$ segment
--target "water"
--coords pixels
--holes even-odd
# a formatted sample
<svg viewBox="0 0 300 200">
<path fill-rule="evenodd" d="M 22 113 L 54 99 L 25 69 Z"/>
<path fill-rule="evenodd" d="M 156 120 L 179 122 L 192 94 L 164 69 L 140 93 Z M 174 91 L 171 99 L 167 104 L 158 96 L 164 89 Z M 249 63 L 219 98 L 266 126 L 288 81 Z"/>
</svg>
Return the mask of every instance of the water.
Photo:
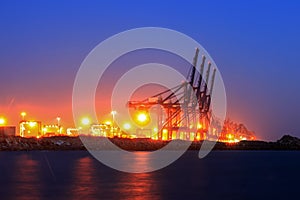
<svg viewBox="0 0 300 200">
<path fill-rule="evenodd" d="M 177 161 L 168 167 L 156 172 L 143 174 L 130 174 L 116 171 L 105 166 L 100 163 L 84 151 L 34 151 L 32 152 L 0 152 L 0 199 L 131 199 L 223 199 L 290 199 L 298 195 L 300 183 L 300 152 L 242 151 L 216 151 L 209 154 L 206 158 L 199 160 L 196 151 L 188 151 Z"/>
</svg>

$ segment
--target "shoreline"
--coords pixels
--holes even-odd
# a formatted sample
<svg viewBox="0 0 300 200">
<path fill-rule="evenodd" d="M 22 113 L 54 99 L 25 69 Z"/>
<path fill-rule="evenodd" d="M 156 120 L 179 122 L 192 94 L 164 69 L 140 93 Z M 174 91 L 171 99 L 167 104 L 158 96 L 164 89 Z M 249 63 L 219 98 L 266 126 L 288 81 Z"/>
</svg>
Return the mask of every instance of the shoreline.
<svg viewBox="0 0 300 200">
<path fill-rule="evenodd" d="M 80 150 L 87 150 L 79 137 L 57 136 L 52 137 L 36 138 L 24 138 L 17 136 L 2 136 L 0 139 L 0 151 L 38 151 L 42 150 L 55 151 Z M 291 150 L 296 151 L 300 150 L 300 139 L 287 135 L 285 135 L 280 139 L 275 142 L 255 141 L 242 141 L 235 143 L 230 143 L 218 142 L 214 145 L 213 150 L 238 150 L 242 151 L 253 150 L 265 150 L 263 151 L 272 150 L 276 151 L 279 150 Z M 113 138 L 109 138 L 110 142 L 116 145 L 122 149 L 128 151 L 154 151 L 160 149 L 169 143 L 171 141 L 161 141 L 143 138 L 131 139 Z M 99 146 L 97 146 L 97 141 L 105 139 L 103 138 L 88 136 L 81 136 L 81 138 L 89 142 L 93 142 L 91 146 L 97 150 Z M 175 144 L 171 150 L 182 150 L 189 142 L 181 140 L 175 140 L 174 142 Z M 195 150 L 199 151 L 203 141 L 193 141 L 187 150 Z M 104 145 L 100 150 L 114 150 L 105 145 L 106 140 L 105 140 Z"/>
</svg>

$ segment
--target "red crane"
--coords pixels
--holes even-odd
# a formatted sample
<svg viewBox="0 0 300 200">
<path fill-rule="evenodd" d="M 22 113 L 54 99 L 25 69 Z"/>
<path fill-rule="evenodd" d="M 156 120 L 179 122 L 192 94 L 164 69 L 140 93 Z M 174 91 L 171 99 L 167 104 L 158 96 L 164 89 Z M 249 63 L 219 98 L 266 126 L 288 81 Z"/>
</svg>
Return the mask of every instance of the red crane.
<svg viewBox="0 0 300 200">
<path fill-rule="evenodd" d="M 192 65 L 189 71 L 188 76 L 186 81 L 174 87 L 161 92 L 141 101 L 128 101 L 128 107 L 140 111 L 148 111 L 151 106 L 156 106 L 158 135 L 159 140 L 163 139 L 164 134 L 167 140 L 175 139 L 179 139 L 192 140 L 190 139 L 199 140 L 206 139 L 206 136 L 211 119 L 211 100 L 216 70 L 213 68 L 211 76 L 211 63 L 207 61 L 205 56 L 203 54 L 199 70 L 196 70 L 199 51 L 197 47 Z M 203 77 L 204 67 L 207 66 L 205 80 Z M 209 81 L 211 81 L 209 87 Z"/>
</svg>

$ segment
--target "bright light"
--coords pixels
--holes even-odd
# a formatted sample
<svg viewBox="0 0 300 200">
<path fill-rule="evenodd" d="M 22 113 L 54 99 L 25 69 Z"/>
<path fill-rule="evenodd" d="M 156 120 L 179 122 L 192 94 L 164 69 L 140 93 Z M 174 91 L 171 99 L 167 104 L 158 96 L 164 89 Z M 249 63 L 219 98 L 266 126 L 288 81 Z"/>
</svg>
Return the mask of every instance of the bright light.
<svg viewBox="0 0 300 200">
<path fill-rule="evenodd" d="M 36 126 L 36 122 L 29 122 L 29 126 L 31 127 L 35 127 Z"/>
<path fill-rule="evenodd" d="M 110 121 L 105 121 L 106 126 L 107 125 L 111 125 L 113 123 Z"/>
<path fill-rule="evenodd" d="M 157 136 L 152 136 L 151 139 L 156 140 L 158 140 L 158 136 L 156 135 Z"/>
<path fill-rule="evenodd" d="M 153 128 L 153 130 L 156 134 L 158 132 L 158 128 Z"/>
<path fill-rule="evenodd" d="M 138 112 L 134 114 L 134 120 L 138 125 L 145 126 L 150 122 L 150 117 L 148 112 L 144 110 L 138 110 L 140 111 L 136 111 Z"/>
<path fill-rule="evenodd" d="M 198 129 L 201 129 L 202 128 L 202 124 L 198 123 L 197 126 Z"/>
<path fill-rule="evenodd" d="M 162 140 L 167 140 L 168 138 L 168 133 L 167 135 L 168 131 L 167 129 L 163 129 L 162 134 L 163 132 L 162 136 Z"/>
<path fill-rule="evenodd" d="M 123 126 L 125 130 L 129 130 L 131 127 L 132 126 L 128 123 L 125 123 Z"/>
<path fill-rule="evenodd" d="M 24 119 L 27 114 L 26 112 L 21 112 L 20 115 L 21 115 L 23 120 L 24 120 Z"/>
<path fill-rule="evenodd" d="M 57 120 L 57 124 L 60 125 L 59 122 L 60 124 L 61 117 L 58 116 L 56 119 Z"/>
<path fill-rule="evenodd" d="M 137 118 L 139 120 L 137 121 L 144 122 L 147 120 L 147 115 L 144 113 L 140 113 Z"/>
<path fill-rule="evenodd" d="M 229 139 L 233 139 L 233 135 L 232 134 L 228 134 L 227 137 Z"/>
<path fill-rule="evenodd" d="M 117 112 L 115 111 L 111 111 L 112 116 L 113 115 L 117 114 Z"/>
<path fill-rule="evenodd" d="M 82 124 L 85 125 L 89 125 L 90 123 L 90 122 L 89 118 L 83 118 L 81 121 Z"/>
<path fill-rule="evenodd" d="M 4 125 L 6 122 L 6 121 L 2 116 L 0 119 L 0 125 Z"/>
</svg>

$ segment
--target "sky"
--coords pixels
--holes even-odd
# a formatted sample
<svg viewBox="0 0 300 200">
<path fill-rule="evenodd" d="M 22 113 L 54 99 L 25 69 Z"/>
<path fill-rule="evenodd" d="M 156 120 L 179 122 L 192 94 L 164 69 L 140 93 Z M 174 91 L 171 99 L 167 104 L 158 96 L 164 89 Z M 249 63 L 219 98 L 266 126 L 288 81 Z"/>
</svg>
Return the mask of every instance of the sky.
<svg viewBox="0 0 300 200">
<path fill-rule="evenodd" d="M 46 123 L 54 123 L 58 115 L 62 117 L 61 123 L 72 124 L 72 89 L 77 70 L 88 53 L 102 41 L 113 35 L 126 30 L 134 28 L 151 26 L 169 28 L 183 33 L 193 38 L 207 50 L 216 63 L 223 77 L 227 95 L 227 116 L 234 121 L 245 124 L 247 128 L 256 132 L 258 138 L 269 140 L 277 140 L 284 134 L 289 134 L 300 137 L 300 126 L 298 125 L 300 117 L 300 90 L 299 77 L 300 69 L 298 57 L 300 53 L 300 2 L 294 1 L 267 1 L 263 0 L 243 1 L 234 0 L 222 1 L 161 1 L 157 0 L 147 1 L 66 1 L 62 0 L 24 1 L 2 0 L 0 6 L 0 115 L 7 116 L 9 124 L 16 125 L 20 119 L 19 112 L 27 111 L 28 118 L 40 119 Z"/>
</svg>

